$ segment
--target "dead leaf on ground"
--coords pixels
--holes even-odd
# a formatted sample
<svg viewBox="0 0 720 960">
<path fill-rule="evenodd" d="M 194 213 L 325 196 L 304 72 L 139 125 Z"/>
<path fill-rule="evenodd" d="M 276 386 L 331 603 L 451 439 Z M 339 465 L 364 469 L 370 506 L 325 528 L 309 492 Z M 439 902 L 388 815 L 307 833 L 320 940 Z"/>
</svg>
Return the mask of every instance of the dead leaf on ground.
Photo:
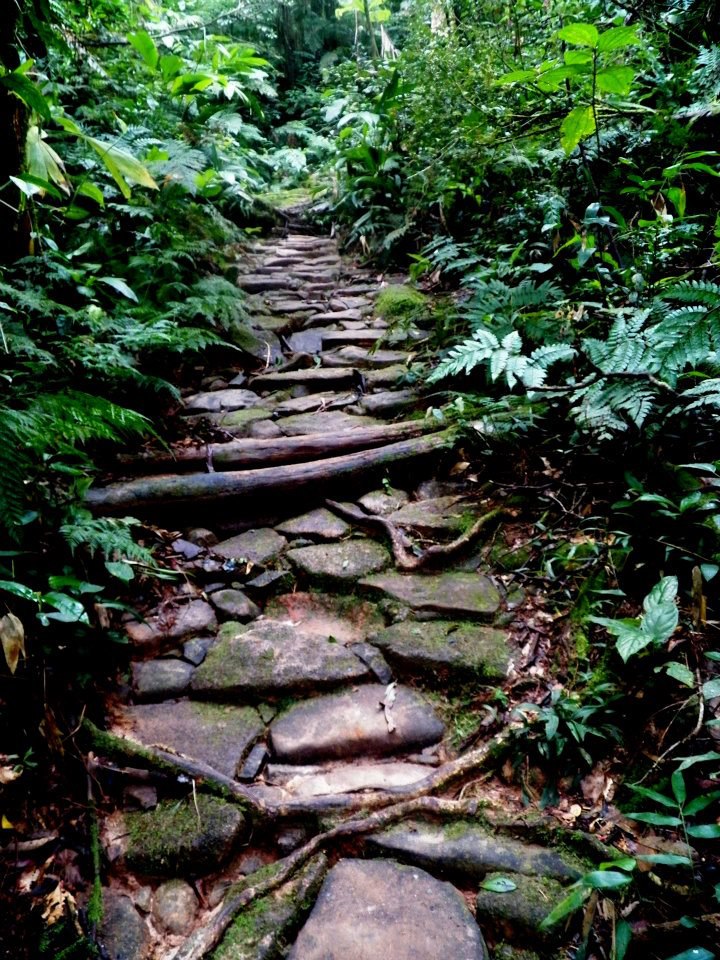
<svg viewBox="0 0 720 960">
<path fill-rule="evenodd" d="M 25 643 L 25 634 L 23 625 L 19 618 L 12 613 L 8 613 L 0 619 L 0 636 L 7 665 L 12 675 L 15 673 L 19 660 L 20 655 L 26 658 Z"/>
</svg>

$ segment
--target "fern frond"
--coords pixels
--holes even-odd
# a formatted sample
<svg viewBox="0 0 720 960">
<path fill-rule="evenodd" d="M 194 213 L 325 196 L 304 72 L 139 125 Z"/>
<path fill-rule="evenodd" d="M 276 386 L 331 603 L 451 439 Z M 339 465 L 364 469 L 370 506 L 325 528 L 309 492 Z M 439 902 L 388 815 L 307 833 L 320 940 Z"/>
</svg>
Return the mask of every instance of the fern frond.
<svg viewBox="0 0 720 960">
<path fill-rule="evenodd" d="M 106 560 L 130 560 L 149 565 L 153 563 L 153 555 L 151 550 L 136 543 L 133 537 L 133 529 L 141 525 L 139 521 L 132 517 L 118 518 L 93 518 L 88 512 L 79 510 L 73 519 L 60 527 L 60 532 L 73 553 L 82 547 L 92 556 L 99 554 Z"/>
</svg>

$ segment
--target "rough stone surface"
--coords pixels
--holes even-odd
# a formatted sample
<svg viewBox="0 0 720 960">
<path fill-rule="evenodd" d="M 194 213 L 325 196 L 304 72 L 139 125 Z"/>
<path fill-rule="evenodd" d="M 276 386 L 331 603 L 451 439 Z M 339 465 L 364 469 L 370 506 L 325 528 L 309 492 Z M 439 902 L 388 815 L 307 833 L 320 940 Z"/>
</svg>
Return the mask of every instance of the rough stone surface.
<svg viewBox="0 0 720 960">
<path fill-rule="evenodd" d="M 486 960 L 487 953 L 481 933 L 458 891 L 417 868 L 405 868 L 391 861 L 341 860 L 328 874 L 314 908 L 290 952 L 288 960 L 377 960 L 382 957 L 397 960 Z"/>
<path fill-rule="evenodd" d="M 519 935 L 532 935 L 534 940 L 543 939 L 548 936 L 539 929 L 541 924 L 554 907 L 566 896 L 567 892 L 558 881 L 543 877 L 515 876 L 516 889 L 505 893 L 499 893 L 483 889 L 479 890 L 476 902 L 476 916 L 478 921 L 491 927 L 500 934 L 510 940 L 516 940 Z M 489 873 L 485 879 L 489 881 L 506 876 L 504 873 Z"/>
<path fill-rule="evenodd" d="M 207 764 L 226 776 L 234 777 L 239 764 L 254 742 L 264 732 L 264 725 L 255 709 L 250 707 L 210 704 L 182 700 L 174 703 L 138 705 L 127 708 L 123 715 L 123 726 L 133 738 L 144 744 L 163 744 L 178 752 Z"/>
<path fill-rule="evenodd" d="M 271 727 L 271 742 L 277 760 L 293 763 L 303 763 L 346 758 L 362 755 L 377 756 L 392 754 L 438 742 L 444 734 L 444 726 L 429 704 L 415 691 L 398 686 L 392 712 L 395 729 L 391 734 L 380 703 L 385 697 L 385 687 L 377 683 L 341 693 L 317 698 L 297 705 L 275 720 Z"/>
<path fill-rule="evenodd" d="M 194 668 L 192 664 L 176 659 L 160 659 L 132 664 L 133 684 L 136 699 L 140 701 L 150 701 L 182 696 L 188 687 Z"/>
<path fill-rule="evenodd" d="M 315 635 L 327 639 L 332 637 L 339 643 L 345 645 L 360 643 L 368 631 L 379 630 L 383 625 L 382 618 L 373 604 L 353 598 L 335 597 L 331 595 L 319 593 L 307 593 L 299 591 L 274 598 L 266 607 L 266 614 L 269 618 L 290 620 L 302 633 Z"/>
<path fill-rule="evenodd" d="M 210 637 L 197 637 L 188 641 L 183 644 L 183 658 L 196 666 L 200 664 L 204 659 L 208 651 L 214 642 L 214 638 Z"/>
<path fill-rule="evenodd" d="M 287 556 L 293 566 L 315 581 L 330 581 L 351 582 L 381 570 L 390 564 L 390 555 L 382 545 L 370 540 L 353 539 L 338 543 L 312 546 L 289 550 Z"/>
<path fill-rule="evenodd" d="M 405 505 L 390 515 L 390 519 L 399 526 L 409 528 L 426 535 L 458 534 L 462 529 L 468 517 L 474 519 L 477 505 L 457 496 L 444 496 L 435 498 L 422 500 Z"/>
<path fill-rule="evenodd" d="M 400 668 L 408 669 L 429 679 L 442 680 L 448 676 L 463 678 L 471 676 L 490 681 L 500 681 L 508 675 L 509 659 L 506 632 L 472 623 L 440 620 L 419 622 L 406 620 L 369 636 L 369 641 L 381 649 L 390 662 Z"/>
<path fill-rule="evenodd" d="M 409 785 L 425 778 L 430 772 L 426 765 L 397 761 L 380 763 L 360 762 L 327 768 L 286 766 L 271 764 L 265 770 L 265 780 L 272 785 L 279 785 L 295 797 L 310 797 L 335 794 L 340 794 L 372 789 L 385 789 Z"/>
<path fill-rule="evenodd" d="M 552 849 L 493 834 L 472 823 L 455 823 L 443 826 L 419 821 L 406 822 L 384 833 L 371 837 L 371 845 L 382 853 L 435 871 L 440 870 L 451 876 L 459 876 L 472 880 L 482 879 L 489 873 L 499 871 L 530 876 L 534 875 L 565 881 L 574 881 L 581 875 L 578 865 Z"/>
<path fill-rule="evenodd" d="M 293 881 L 281 887 L 275 894 L 256 900 L 242 912 L 230 927 L 219 946 L 213 953 L 213 960 L 274 960 L 283 954 L 282 948 L 288 936 L 302 922 L 308 911 L 307 905 L 317 893 L 327 869 L 327 859 L 323 853 L 313 857 Z"/>
<path fill-rule="evenodd" d="M 203 600 L 195 600 L 189 603 L 171 607 L 157 615 L 151 615 L 143 622 L 131 620 L 125 623 L 126 631 L 132 643 L 146 653 L 150 653 L 173 646 L 176 642 L 198 634 L 214 630 L 217 625 L 215 614 L 212 607 Z"/>
<path fill-rule="evenodd" d="M 154 893 L 152 907 L 152 915 L 154 920 L 160 928 L 177 935 L 187 935 L 192 929 L 198 906 L 197 896 L 191 886 L 183 880 L 175 879 L 160 885 Z"/>
<path fill-rule="evenodd" d="M 105 950 L 109 960 L 143 960 L 148 955 L 149 939 L 148 929 L 129 898 L 112 892 L 104 891 L 103 900 L 104 915 L 99 934 L 99 939 Z"/>
<path fill-rule="evenodd" d="M 389 487 L 387 490 L 375 490 L 370 492 L 359 498 L 359 504 L 365 508 L 369 513 L 386 516 L 398 510 L 409 501 L 409 494 L 402 490 Z"/>
<path fill-rule="evenodd" d="M 368 668 L 334 638 L 304 633 L 289 622 L 261 621 L 242 633 L 222 637 L 197 669 L 192 682 L 193 695 L 215 699 L 235 695 L 251 697 L 330 687 L 368 677 Z"/>
<path fill-rule="evenodd" d="M 320 413 L 307 413 L 294 415 L 284 418 L 278 423 L 283 434 L 287 436 L 297 436 L 309 434 L 331 434 L 352 429 L 356 427 L 367 427 L 379 424 L 383 421 L 367 417 L 350 415 L 341 411 L 327 411 Z"/>
<path fill-rule="evenodd" d="M 224 389 L 197 394 L 186 399 L 185 408 L 189 413 L 208 412 L 216 413 L 226 411 L 244 410 L 255 406 L 260 402 L 260 398 L 252 391 L 234 388 Z"/>
<path fill-rule="evenodd" d="M 414 610 L 434 612 L 451 617 L 482 619 L 492 619 L 501 607 L 501 597 L 497 587 L 488 577 L 476 573 L 460 572 L 448 572 L 432 575 L 393 573 L 373 575 L 360 581 L 360 586 L 375 594 L 383 594 L 408 605 Z"/>
<path fill-rule="evenodd" d="M 283 550 L 287 543 L 286 539 L 269 527 L 246 531 L 236 536 L 221 542 L 212 549 L 214 553 L 224 558 L 241 561 L 245 560 L 260 564 L 266 563 L 275 558 Z"/>
<path fill-rule="evenodd" d="M 248 622 L 260 615 L 260 608 L 241 591 L 233 589 L 224 589 L 211 594 L 211 602 L 223 621 L 229 618 L 242 622 Z"/>
<path fill-rule="evenodd" d="M 282 534 L 293 537 L 298 536 L 321 540 L 337 540 L 350 533 L 351 527 L 347 523 L 325 508 L 319 508 L 277 525 L 276 529 Z"/>
<path fill-rule="evenodd" d="M 245 830 L 245 820 L 237 806 L 199 793 L 196 798 L 189 798 L 180 802 L 167 801 L 148 813 L 133 813 L 126 816 L 128 835 L 125 859 L 130 869 L 149 876 L 173 876 L 178 874 L 196 876 L 217 870 L 229 857 L 234 846 Z"/>
</svg>

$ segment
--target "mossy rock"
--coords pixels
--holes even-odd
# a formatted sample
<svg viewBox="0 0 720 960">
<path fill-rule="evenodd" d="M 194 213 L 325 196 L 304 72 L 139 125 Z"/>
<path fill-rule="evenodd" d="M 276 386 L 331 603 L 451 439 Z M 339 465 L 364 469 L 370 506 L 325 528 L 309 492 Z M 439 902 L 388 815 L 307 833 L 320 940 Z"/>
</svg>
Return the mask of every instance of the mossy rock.
<svg viewBox="0 0 720 960">
<path fill-rule="evenodd" d="M 200 795 L 194 799 L 164 802 L 152 811 L 127 814 L 128 843 L 125 858 L 128 868 L 149 876 L 203 875 L 216 869 L 228 859 L 236 842 L 245 831 L 245 818 L 237 807 L 216 798 Z"/>
<path fill-rule="evenodd" d="M 513 874 L 511 879 L 515 885 L 515 889 L 500 893 L 489 889 L 481 888 L 478 893 L 476 903 L 476 919 L 485 929 L 490 928 L 510 941 L 528 939 L 535 941 L 546 941 L 556 936 L 557 930 L 541 930 L 541 924 L 549 914 L 567 895 L 567 890 L 558 881 L 548 877 L 536 876 L 525 876 Z M 484 880 L 484 885 L 500 879 L 509 879 L 505 873 L 489 873 Z"/>
<path fill-rule="evenodd" d="M 422 315 L 426 309 L 426 297 L 418 291 L 405 285 L 390 285 L 381 290 L 376 300 L 376 313 L 389 321 L 411 321 Z"/>
<path fill-rule="evenodd" d="M 282 949 L 298 928 L 311 908 L 327 868 L 327 858 L 323 853 L 311 859 L 294 881 L 284 885 L 276 892 L 253 902 L 239 914 L 228 930 L 219 946 L 212 955 L 212 960 L 270 960 L 281 955 Z"/>
</svg>

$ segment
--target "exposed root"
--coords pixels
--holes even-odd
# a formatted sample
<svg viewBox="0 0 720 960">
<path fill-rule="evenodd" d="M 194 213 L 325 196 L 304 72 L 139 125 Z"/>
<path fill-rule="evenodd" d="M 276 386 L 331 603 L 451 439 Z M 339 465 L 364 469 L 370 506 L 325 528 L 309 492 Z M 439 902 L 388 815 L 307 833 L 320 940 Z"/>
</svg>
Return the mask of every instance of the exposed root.
<svg viewBox="0 0 720 960">
<path fill-rule="evenodd" d="M 387 518 L 374 514 L 369 514 L 354 504 L 342 503 L 326 499 L 326 505 L 339 516 L 365 526 L 379 527 L 384 530 L 390 541 L 397 569 L 403 571 L 416 571 L 432 565 L 439 560 L 446 560 L 471 546 L 486 526 L 506 511 L 502 508 L 495 508 L 479 518 L 471 528 L 448 544 L 433 544 L 417 555 L 409 551 L 407 537 L 396 524 Z"/>
</svg>

